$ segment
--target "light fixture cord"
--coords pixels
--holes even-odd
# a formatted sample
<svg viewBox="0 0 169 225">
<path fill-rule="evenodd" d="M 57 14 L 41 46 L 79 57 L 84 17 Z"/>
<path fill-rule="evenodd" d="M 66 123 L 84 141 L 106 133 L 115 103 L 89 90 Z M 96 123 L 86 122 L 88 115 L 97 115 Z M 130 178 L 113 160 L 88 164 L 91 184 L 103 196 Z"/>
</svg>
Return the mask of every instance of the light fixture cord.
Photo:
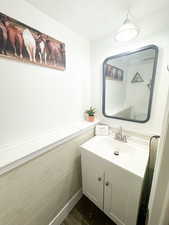
<svg viewBox="0 0 169 225">
<path fill-rule="evenodd" d="M 126 19 L 128 20 L 129 18 L 129 14 L 130 12 L 128 8 L 127 13 Z"/>
<path fill-rule="evenodd" d="M 127 24 L 125 23 L 129 22 L 129 15 L 130 13 L 129 9 L 127 10 L 126 19 L 125 19 L 123 24 Z"/>
</svg>

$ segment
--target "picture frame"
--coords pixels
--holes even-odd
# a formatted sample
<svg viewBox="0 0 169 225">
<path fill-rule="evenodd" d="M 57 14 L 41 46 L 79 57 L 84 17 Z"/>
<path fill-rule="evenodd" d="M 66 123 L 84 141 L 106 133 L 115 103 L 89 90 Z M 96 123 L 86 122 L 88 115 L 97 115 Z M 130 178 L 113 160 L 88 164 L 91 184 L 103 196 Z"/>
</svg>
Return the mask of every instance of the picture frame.
<svg viewBox="0 0 169 225">
<path fill-rule="evenodd" d="M 64 43 L 53 38 L 21 22 L 2 13 L 0 13 L 0 56 L 3 57 L 27 63 L 31 63 L 59 70 L 65 70 L 66 66 L 66 62 L 65 45 Z"/>
<path fill-rule="evenodd" d="M 121 69 L 117 67 L 113 66 L 110 64 L 106 64 L 105 67 L 105 75 L 107 79 L 110 79 L 116 81 L 123 81 L 124 79 L 124 71 Z"/>
</svg>

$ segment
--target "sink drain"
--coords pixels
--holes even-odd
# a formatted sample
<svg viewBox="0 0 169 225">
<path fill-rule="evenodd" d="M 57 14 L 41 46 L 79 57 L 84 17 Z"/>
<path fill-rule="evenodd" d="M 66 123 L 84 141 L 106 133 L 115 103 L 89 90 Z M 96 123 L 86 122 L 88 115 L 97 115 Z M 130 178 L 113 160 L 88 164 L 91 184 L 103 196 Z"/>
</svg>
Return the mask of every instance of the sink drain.
<svg viewBox="0 0 169 225">
<path fill-rule="evenodd" d="M 114 151 L 114 155 L 118 156 L 119 155 L 119 151 Z"/>
</svg>

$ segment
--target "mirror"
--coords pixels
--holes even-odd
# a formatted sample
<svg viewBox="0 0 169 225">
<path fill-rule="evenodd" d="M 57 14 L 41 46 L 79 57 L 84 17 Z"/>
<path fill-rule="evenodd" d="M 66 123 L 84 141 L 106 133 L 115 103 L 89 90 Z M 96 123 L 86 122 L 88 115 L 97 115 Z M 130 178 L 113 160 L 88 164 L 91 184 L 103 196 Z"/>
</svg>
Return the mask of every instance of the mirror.
<svg viewBox="0 0 169 225">
<path fill-rule="evenodd" d="M 150 45 L 134 51 L 125 53 L 107 58 L 106 59 L 103 64 L 103 113 L 106 117 L 119 119 L 143 123 L 149 120 L 150 116 L 152 99 L 153 95 L 153 89 L 154 85 L 158 53 L 158 48 L 154 45 Z"/>
</svg>

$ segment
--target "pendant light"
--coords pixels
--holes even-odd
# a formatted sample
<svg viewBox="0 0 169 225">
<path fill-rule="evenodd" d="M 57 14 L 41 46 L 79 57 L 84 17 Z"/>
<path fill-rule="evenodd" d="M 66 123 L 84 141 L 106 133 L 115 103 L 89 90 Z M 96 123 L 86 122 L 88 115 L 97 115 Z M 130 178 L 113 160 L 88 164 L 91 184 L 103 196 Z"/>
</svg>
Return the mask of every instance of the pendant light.
<svg viewBox="0 0 169 225">
<path fill-rule="evenodd" d="M 122 42 L 129 41 L 137 37 L 139 33 L 139 29 L 129 18 L 129 13 L 128 11 L 127 16 L 122 25 L 116 33 L 115 36 L 116 41 Z"/>
</svg>

